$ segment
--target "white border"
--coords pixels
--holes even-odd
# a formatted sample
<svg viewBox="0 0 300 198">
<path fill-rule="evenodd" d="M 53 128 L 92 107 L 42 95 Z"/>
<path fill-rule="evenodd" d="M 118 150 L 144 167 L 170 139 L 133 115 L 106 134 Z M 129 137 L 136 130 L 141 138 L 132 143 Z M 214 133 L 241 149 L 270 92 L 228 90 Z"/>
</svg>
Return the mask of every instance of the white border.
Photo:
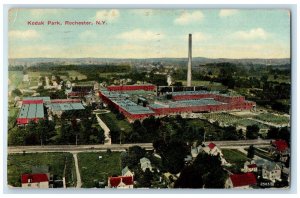
<svg viewBox="0 0 300 198">
<path fill-rule="evenodd" d="M 276 1 L 276 4 L 267 4 L 274 2 L 263 0 L 257 0 L 242 2 L 235 0 L 230 1 L 231 4 L 224 4 L 224 1 L 218 0 L 208 2 L 208 4 L 195 5 L 200 2 L 196 0 L 186 0 L 183 2 L 176 0 L 170 1 L 171 5 L 165 4 L 158 0 L 142 2 L 134 1 L 126 1 L 126 3 L 130 3 L 132 5 L 125 5 L 124 2 L 119 0 L 105 1 L 106 5 L 92 5 L 100 2 L 96 0 L 85 1 L 75 0 L 68 2 L 63 2 L 64 5 L 59 4 L 62 0 L 46 0 L 42 2 L 49 5 L 46 5 L 37 0 L 26 1 L 26 5 L 23 0 L 15 0 L 12 2 L 8 0 L 3 0 L 2 7 L 5 4 L 14 4 L 19 6 L 21 4 L 26 7 L 92 7 L 117 8 L 139 8 L 143 7 L 150 8 L 180 8 L 184 7 L 189 8 L 244 8 L 255 8 L 259 7 L 268 8 L 288 8 L 292 9 L 292 27 L 295 28 L 295 27 L 299 28 L 299 20 L 297 20 L 297 7 L 298 2 L 296 0 Z M 2 157 L 0 173 L 0 177 L 2 181 L 0 184 L 1 191 L 5 193 L 10 193 L 1 184 L 6 183 L 6 176 L 2 178 L 2 175 L 6 175 L 6 138 L 5 134 L 7 130 L 7 81 L 8 77 L 7 66 L 7 24 L 3 17 L 4 12 L 0 12 L 3 23 L 3 30 L 6 32 L 1 32 L 1 43 L 4 47 L 1 56 L 3 63 L 3 70 L 0 83 L 1 96 L 3 100 L 0 104 L 2 118 L 0 122 L 0 126 L 3 126 L 4 137 L 0 139 L 2 147 Z M 293 146 L 292 151 L 292 167 L 296 167 L 299 162 L 299 158 L 295 153 L 297 149 L 296 143 L 300 136 L 295 136 L 298 128 L 296 124 L 299 118 L 295 115 L 299 110 L 296 102 L 298 97 L 297 84 L 297 77 L 298 71 L 296 66 L 297 54 L 297 40 L 296 36 L 297 30 L 293 28 L 292 47 L 292 94 L 292 132 L 293 130 L 292 143 Z M 169 193 L 176 194 L 191 193 L 195 193 L 204 194 L 208 193 L 213 194 L 215 193 L 222 196 L 236 196 L 237 193 L 242 193 L 242 196 L 254 196 L 250 194 L 258 193 L 261 194 L 271 193 L 271 196 L 281 196 L 288 191 L 277 190 L 271 191 L 266 190 L 262 192 L 260 191 L 256 192 L 252 190 L 248 191 L 240 191 L 206 190 L 205 191 L 199 190 L 171 190 L 173 191 L 163 190 L 162 192 L 154 190 L 143 190 L 138 192 L 134 191 L 115 191 L 111 193 L 125 194 L 134 193 L 145 193 L 149 194 L 158 193 Z M 71 196 L 80 196 L 80 194 L 91 193 L 102 193 L 98 191 L 94 192 L 94 190 L 84 190 L 74 190 L 74 192 L 66 191 L 64 193 L 76 193 Z M 293 180 L 292 183 L 292 190 L 287 192 L 290 193 L 296 193 L 297 181 Z M 37 196 L 35 190 L 34 193 L 36 194 L 30 195 L 31 191 L 20 191 L 25 197 L 30 196 Z M 292 168 L 292 179 L 297 175 L 299 179 L 299 172 Z M 6 197 L 15 196 L 10 194 L 2 194 Z M 293 8 L 292 8 L 286 3 L 295 4 Z M 49 191 L 39 191 L 39 193 L 49 193 Z M 55 191 L 54 193 L 63 193 L 59 191 Z M 78 3 L 82 5 L 74 5 L 74 3 Z M 41 5 L 30 5 L 36 3 Z M 91 194 L 90 196 L 100 196 Z M 289 195 L 294 197 L 295 194 Z M 236 3 L 240 5 L 232 5 Z M 6 60 L 2 58 L 6 56 Z M 227 195 L 220 195 L 226 193 Z M 47 196 L 54 196 L 52 194 Z"/>
</svg>

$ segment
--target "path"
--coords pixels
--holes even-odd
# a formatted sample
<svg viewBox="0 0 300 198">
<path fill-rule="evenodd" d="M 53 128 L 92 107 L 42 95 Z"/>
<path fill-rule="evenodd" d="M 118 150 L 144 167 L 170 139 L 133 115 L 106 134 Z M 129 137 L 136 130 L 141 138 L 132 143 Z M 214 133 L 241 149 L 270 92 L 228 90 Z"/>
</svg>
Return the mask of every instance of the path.
<svg viewBox="0 0 300 198">
<path fill-rule="evenodd" d="M 73 153 L 73 155 L 76 171 L 76 175 L 77 181 L 76 188 L 81 188 L 82 185 L 80 172 L 79 169 L 78 162 L 77 153 Z"/>
</svg>

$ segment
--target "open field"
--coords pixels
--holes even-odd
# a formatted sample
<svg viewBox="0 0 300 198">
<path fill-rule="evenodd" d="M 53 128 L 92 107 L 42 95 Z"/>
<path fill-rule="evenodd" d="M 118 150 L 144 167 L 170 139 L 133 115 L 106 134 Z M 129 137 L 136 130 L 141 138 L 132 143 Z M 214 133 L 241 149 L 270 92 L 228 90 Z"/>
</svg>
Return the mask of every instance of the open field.
<svg viewBox="0 0 300 198">
<path fill-rule="evenodd" d="M 95 153 L 78 153 L 78 158 L 79 168 L 81 176 L 81 179 L 83 183 L 82 187 L 85 188 L 91 188 L 95 187 L 95 182 L 103 182 L 107 183 L 107 180 L 109 176 L 116 175 L 121 175 L 121 168 L 120 153 L 118 152 L 107 153 L 103 152 L 97 152 Z M 98 156 L 102 156 L 101 160 Z"/>
<path fill-rule="evenodd" d="M 76 176 L 74 168 L 74 163 L 72 154 L 68 153 L 29 153 L 27 154 L 12 154 L 8 155 L 8 162 L 7 160 L 8 165 L 7 169 L 8 175 L 8 184 L 13 186 L 20 187 L 21 185 L 21 174 L 26 173 L 31 173 L 32 166 L 38 166 L 45 165 L 49 166 L 49 172 L 55 176 L 57 176 L 57 179 L 63 179 L 65 164 L 66 166 L 66 176 L 65 174 L 67 186 L 73 186 L 76 182 Z"/>
<path fill-rule="evenodd" d="M 252 115 L 248 114 L 241 117 L 227 113 L 206 113 L 208 114 L 203 114 L 206 119 L 216 121 L 225 125 L 230 125 L 246 127 L 250 125 L 258 125 L 260 129 L 267 129 L 270 128 L 266 125 L 259 122 L 252 120 L 246 118 L 248 117 L 252 117 L 256 114 Z"/>
<path fill-rule="evenodd" d="M 259 114 L 253 117 L 256 119 L 261 120 L 267 122 L 269 122 L 277 124 L 288 124 L 289 122 L 289 118 L 285 116 L 280 115 L 276 115 L 269 113 L 263 113 Z"/>
<path fill-rule="evenodd" d="M 239 169 L 243 167 L 245 161 L 249 160 L 248 159 L 246 155 L 239 151 L 234 149 L 222 149 L 223 156 L 226 160 L 228 162 L 232 164 L 233 165 L 237 166 Z"/>
<path fill-rule="evenodd" d="M 99 116 L 103 121 L 109 128 L 112 131 L 121 131 L 119 130 L 124 129 L 124 132 L 127 133 L 131 132 L 132 131 L 132 127 L 129 122 L 125 119 L 121 120 L 119 120 L 116 118 L 116 114 L 109 112 L 110 113 L 100 114 Z"/>
</svg>

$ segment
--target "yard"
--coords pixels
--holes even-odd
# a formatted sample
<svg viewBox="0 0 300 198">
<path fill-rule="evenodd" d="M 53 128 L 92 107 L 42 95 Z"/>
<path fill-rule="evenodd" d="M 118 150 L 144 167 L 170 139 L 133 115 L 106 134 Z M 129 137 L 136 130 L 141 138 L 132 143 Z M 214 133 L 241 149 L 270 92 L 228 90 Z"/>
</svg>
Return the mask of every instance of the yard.
<svg viewBox="0 0 300 198">
<path fill-rule="evenodd" d="M 243 153 L 235 149 L 222 149 L 223 156 L 226 160 L 228 162 L 235 166 L 239 169 L 242 168 L 245 162 L 246 161 L 248 160 L 247 156 Z"/>
<path fill-rule="evenodd" d="M 65 174 L 67 186 L 72 187 L 76 182 L 76 176 L 74 166 L 74 162 L 72 154 L 68 153 L 28 153 L 26 154 L 12 154 L 8 155 L 7 166 L 7 170 L 8 184 L 17 187 L 21 187 L 21 175 L 24 173 L 31 173 L 32 166 L 38 166 L 45 165 L 49 166 L 49 172 L 55 176 L 59 179 L 63 179 L 65 164 L 66 166 L 66 176 Z"/>
<path fill-rule="evenodd" d="M 85 188 L 91 188 L 95 187 L 95 182 L 103 182 L 107 183 L 107 180 L 109 176 L 116 175 L 121 175 L 121 165 L 120 152 L 113 152 L 109 153 L 103 152 L 97 152 L 93 153 L 89 152 L 91 153 L 78 153 L 78 160 L 79 166 L 82 182 L 82 187 Z M 103 156 L 100 160 L 99 156 Z"/>
<path fill-rule="evenodd" d="M 99 114 L 99 116 L 104 123 L 108 126 L 111 131 L 121 131 L 121 129 L 123 129 L 125 133 L 130 133 L 132 131 L 132 127 L 130 123 L 125 119 L 121 120 L 119 120 L 116 118 L 116 114 L 109 112 L 110 113 Z"/>
</svg>

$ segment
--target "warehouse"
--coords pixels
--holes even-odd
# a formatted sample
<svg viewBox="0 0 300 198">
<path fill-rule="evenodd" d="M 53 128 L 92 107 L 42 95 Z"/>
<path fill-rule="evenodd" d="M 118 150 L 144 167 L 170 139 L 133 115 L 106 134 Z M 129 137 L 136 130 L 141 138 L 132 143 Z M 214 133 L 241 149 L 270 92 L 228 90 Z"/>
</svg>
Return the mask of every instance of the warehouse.
<svg viewBox="0 0 300 198">
<path fill-rule="evenodd" d="M 23 100 L 22 104 L 17 120 L 17 124 L 20 125 L 25 125 L 29 123 L 30 121 L 34 121 L 36 122 L 40 119 L 44 119 L 44 111 L 43 100 L 39 99 L 35 100 L 30 100 L 26 99 L 28 100 Z"/>
</svg>

